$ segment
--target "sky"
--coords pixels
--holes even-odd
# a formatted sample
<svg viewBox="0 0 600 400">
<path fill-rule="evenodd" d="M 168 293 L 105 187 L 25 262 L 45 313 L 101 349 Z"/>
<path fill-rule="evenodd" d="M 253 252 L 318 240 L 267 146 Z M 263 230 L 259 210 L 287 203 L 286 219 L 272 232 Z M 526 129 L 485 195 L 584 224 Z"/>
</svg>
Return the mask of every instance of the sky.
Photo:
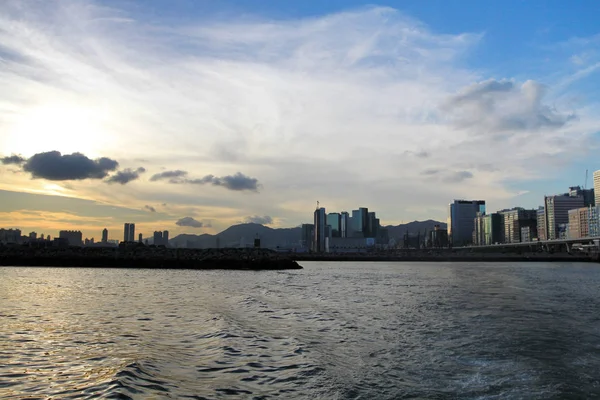
<svg viewBox="0 0 600 400">
<path fill-rule="evenodd" d="M 592 187 L 592 172 L 600 169 L 598 153 L 600 141 L 600 29 L 596 21 L 600 8 L 599 1 L 487 1 L 402 0 L 367 3 L 356 1 L 175 0 L 117 1 L 64 0 L 59 2 L 4 0 L 0 4 L 0 227 L 57 235 L 58 229 L 76 229 L 97 240 L 105 226 L 113 239 L 121 239 L 124 222 L 134 222 L 146 238 L 155 230 L 169 230 L 172 237 L 180 233 L 216 233 L 236 223 L 255 222 L 275 227 L 291 227 L 310 222 L 317 202 L 329 212 L 369 207 L 385 225 L 425 219 L 447 220 L 447 205 L 454 199 L 485 199 L 489 211 L 518 206 L 537 209 L 545 195 L 565 192 L 572 185 Z"/>
</svg>

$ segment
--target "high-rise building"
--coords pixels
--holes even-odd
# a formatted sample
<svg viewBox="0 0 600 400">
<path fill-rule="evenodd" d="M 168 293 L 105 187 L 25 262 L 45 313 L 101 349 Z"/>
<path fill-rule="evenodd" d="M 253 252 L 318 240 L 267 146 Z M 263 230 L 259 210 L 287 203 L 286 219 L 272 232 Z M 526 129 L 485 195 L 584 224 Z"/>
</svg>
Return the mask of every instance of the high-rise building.
<svg viewBox="0 0 600 400">
<path fill-rule="evenodd" d="M 107 243 L 108 241 L 108 231 L 105 227 L 102 232 L 102 243 Z"/>
<path fill-rule="evenodd" d="M 348 212 L 343 211 L 345 212 L 341 212 L 340 217 L 340 237 L 345 238 L 350 237 L 350 218 Z"/>
<path fill-rule="evenodd" d="M 569 223 L 568 211 L 572 209 L 581 208 L 584 206 L 584 200 L 583 196 L 570 196 L 568 192 L 561 195 L 545 196 L 544 200 L 545 204 L 545 232 L 548 240 L 553 240 L 561 238 L 560 232 L 565 231 L 564 227 Z"/>
<path fill-rule="evenodd" d="M 595 206 L 593 207 L 589 207 L 589 211 L 588 215 L 589 221 L 588 223 L 589 227 L 589 237 L 600 237 L 600 206 Z"/>
<path fill-rule="evenodd" d="M 537 210 L 527 210 L 520 207 L 512 208 L 514 209 L 501 211 L 503 217 L 504 227 L 504 243 L 518 243 L 522 241 L 521 234 L 523 227 L 529 227 L 528 234 L 529 237 L 537 237 Z"/>
<path fill-rule="evenodd" d="M 29 235 L 29 239 L 30 241 L 34 241 L 37 240 L 37 233 L 35 232 L 30 232 Z"/>
<path fill-rule="evenodd" d="M 486 244 L 485 239 L 485 219 L 486 215 L 481 213 L 482 212 L 477 212 L 475 217 L 473 221 L 474 221 L 473 234 L 473 240 L 472 242 L 474 246 L 480 246 Z"/>
<path fill-rule="evenodd" d="M 589 212 L 591 207 L 584 207 L 580 208 L 568 210 L 568 239 L 576 239 L 585 238 L 590 236 L 590 225 Z"/>
<path fill-rule="evenodd" d="M 485 200 L 454 200 L 454 202 L 449 204 L 448 227 L 448 231 L 449 239 L 453 246 L 464 246 L 472 243 L 473 239 L 474 220 L 478 212 L 485 214 Z"/>
<path fill-rule="evenodd" d="M 327 225 L 329 225 L 331 230 L 331 236 L 334 237 L 340 237 L 341 235 L 341 217 L 340 213 L 330 213 L 328 214 L 327 215 Z"/>
<path fill-rule="evenodd" d="M 301 247 L 311 250 L 312 250 L 312 247 L 314 235 L 314 225 L 312 224 L 302 224 L 301 229 Z"/>
<path fill-rule="evenodd" d="M 325 252 L 326 224 L 326 217 L 325 208 L 320 207 L 316 209 L 314 213 L 314 229 L 313 250 L 316 252 Z"/>
<path fill-rule="evenodd" d="M 80 231 L 62 230 L 63 231 L 59 231 L 59 239 L 63 239 L 64 240 L 71 246 L 81 246 L 83 245 L 83 241 L 82 232 Z"/>
<path fill-rule="evenodd" d="M 2 228 L 1 230 L 0 228 L 0 243 L 5 244 L 16 244 L 21 243 L 21 230 L 17 229 L 6 229 Z"/>
<path fill-rule="evenodd" d="M 127 242 L 134 242 L 135 240 L 135 224 L 133 223 L 125 223 L 124 226 L 124 241 Z"/>
<path fill-rule="evenodd" d="M 569 188 L 569 193 L 568 191 L 569 196 L 574 197 L 579 196 L 583 197 L 584 201 L 584 206 L 586 207 L 595 205 L 595 192 L 594 188 L 588 189 L 583 189 L 579 186 L 574 186 Z"/>
<path fill-rule="evenodd" d="M 600 170 L 593 172 L 594 197 L 595 195 L 595 205 L 600 206 Z"/>
<path fill-rule="evenodd" d="M 540 206 L 536 212 L 537 218 L 537 226 L 538 240 L 543 241 L 547 240 L 546 225 L 545 207 L 541 206 Z"/>
<path fill-rule="evenodd" d="M 370 237 L 375 238 L 378 236 L 379 226 L 379 220 L 376 216 L 376 212 L 368 212 L 367 223 L 367 234 L 366 236 Z"/>
<path fill-rule="evenodd" d="M 156 247 L 157 246 L 163 245 L 163 232 L 159 231 L 154 231 L 153 236 L 153 243 Z"/>
<path fill-rule="evenodd" d="M 368 208 L 361 207 L 357 210 L 352 210 L 352 228 L 354 237 L 367 237 L 369 232 L 368 231 Z"/>
<path fill-rule="evenodd" d="M 442 229 L 439 225 L 435 225 L 434 230 L 430 232 L 430 238 L 431 246 L 435 248 L 443 248 L 448 247 L 448 233 L 447 229 Z"/>
<path fill-rule="evenodd" d="M 164 232 L 163 230 L 163 238 L 162 236 L 163 241 L 163 245 L 167 247 L 168 247 L 169 243 L 169 231 L 165 230 Z"/>
<path fill-rule="evenodd" d="M 484 215 L 484 245 L 490 245 L 504 242 L 504 223 L 502 214 L 498 213 L 493 213 Z"/>
<path fill-rule="evenodd" d="M 143 237 L 142 233 L 139 233 L 138 238 L 138 243 L 143 243 Z"/>
</svg>

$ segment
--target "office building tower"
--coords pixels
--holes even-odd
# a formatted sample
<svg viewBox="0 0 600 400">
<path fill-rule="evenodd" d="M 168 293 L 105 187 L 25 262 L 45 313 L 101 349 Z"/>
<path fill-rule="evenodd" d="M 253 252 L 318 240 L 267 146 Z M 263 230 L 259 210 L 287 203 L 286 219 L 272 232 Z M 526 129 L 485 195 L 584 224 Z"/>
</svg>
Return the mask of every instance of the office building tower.
<svg viewBox="0 0 600 400">
<path fill-rule="evenodd" d="M 334 237 L 340 237 L 341 235 L 341 215 L 338 213 L 330 213 L 328 214 L 327 215 L 327 225 L 329 225 L 331 230 L 331 236 Z"/>
<path fill-rule="evenodd" d="M 454 200 L 454 202 L 449 204 L 448 221 L 448 235 L 452 246 L 463 246 L 471 244 L 473 240 L 474 220 L 478 212 L 485 215 L 485 200 Z"/>
<path fill-rule="evenodd" d="M 314 235 L 314 225 L 312 224 L 302 224 L 301 229 L 301 247 L 305 248 L 309 250 L 312 250 L 313 239 Z"/>
<path fill-rule="evenodd" d="M 537 237 L 537 210 L 528 210 L 518 207 L 513 208 L 513 209 L 501 211 L 504 224 L 504 243 L 518 243 L 523 241 L 521 237 L 522 228 L 527 226 L 528 237 Z"/>
<path fill-rule="evenodd" d="M 569 193 L 568 191 L 569 196 L 574 197 L 579 196 L 583 197 L 584 203 L 584 207 L 593 206 L 595 205 L 595 191 L 593 188 L 589 189 L 583 189 L 579 186 L 574 186 L 569 188 Z"/>
<path fill-rule="evenodd" d="M 376 218 L 376 213 L 374 212 L 368 212 L 367 217 L 367 232 L 366 236 L 373 238 L 375 238 L 378 236 L 379 224 L 379 219 Z"/>
<path fill-rule="evenodd" d="M 582 208 L 584 205 L 584 198 L 581 196 L 570 196 L 568 192 L 561 195 L 545 196 L 544 200 L 545 210 L 545 233 L 548 240 L 555 240 L 561 238 L 560 232 L 564 232 L 566 237 L 566 228 L 569 221 L 568 211 L 572 209 Z"/>
<path fill-rule="evenodd" d="M 594 191 L 595 201 L 595 205 L 600 206 L 600 170 L 593 172 L 593 181 Z"/>
<path fill-rule="evenodd" d="M 313 250 L 316 252 L 325 252 L 326 224 L 326 219 L 325 208 L 317 208 L 314 213 L 314 229 Z"/>
<path fill-rule="evenodd" d="M 474 219 L 473 236 L 472 242 L 474 246 L 478 246 L 485 245 L 485 219 L 486 215 L 481 213 L 482 212 L 477 212 Z"/>
<path fill-rule="evenodd" d="M 2 228 L 1 230 L 0 228 L 0 243 L 5 244 L 16 244 L 21 243 L 21 230 L 17 229 L 6 229 Z"/>
<path fill-rule="evenodd" d="M 127 242 L 134 242 L 135 240 L 135 224 L 133 223 L 125 223 L 124 226 L 124 241 Z"/>
<path fill-rule="evenodd" d="M 361 207 L 357 210 L 352 210 L 352 228 L 354 237 L 368 237 L 368 208 Z"/>
<path fill-rule="evenodd" d="M 340 213 L 340 237 L 345 238 L 350 237 L 350 217 L 348 213 L 344 211 Z"/>
<path fill-rule="evenodd" d="M 108 231 L 105 227 L 102 232 L 102 243 L 107 243 L 108 241 Z"/>
<path fill-rule="evenodd" d="M 142 233 L 139 233 L 138 238 L 138 243 L 143 243 L 143 237 Z"/>
<path fill-rule="evenodd" d="M 169 233 L 166 229 L 163 233 L 162 237 L 163 243 L 164 246 L 168 247 L 169 243 Z"/>
<path fill-rule="evenodd" d="M 34 241 L 37 240 L 37 233 L 35 232 L 30 232 L 29 235 L 29 239 L 30 241 Z"/>
<path fill-rule="evenodd" d="M 439 225 L 435 225 L 433 231 L 430 232 L 430 242 L 432 247 L 437 248 L 443 248 L 448 247 L 448 233 L 447 229 L 442 229 Z"/>
<path fill-rule="evenodd" d="M 537 226 L 538 240 L 542 241 L 547 240 L 546 227 L 545 207 L 541 206 L 540 206 L 536 212 L 537 216 Z"/>
<path fill-rule="evenodd" d="M 163 245 L 163 232 L 159 231 L 154 231 L 153 238 L 153 243 L 156 247 L 157 246 Z"/>
<path fill-rule="evenodd" d="M 589 212 L 592 207 L 584 207 L 582 208 L 572 209 L 568 211 L 568 233 L 567 237 L 570 239 L 576 239 L 585 238 L 590 236 L 590 225 Z"/>
<path fill-rule="evenodd" d="M 593 207 L 589 207 L 588 218 L 589 218 L 588 222 L 589 230 L 589 237 L 600 237 L 600 206 L 595 206 Z"/>
<path fill-rule="evenodd" d="M 484 245 L 490 245 L 498 243 L 504 243 L 504 222 L 502 214 L 498 213 L 493 213 L 484 215 Z"/>
<path fill-rule="evenodd" d="M 81 246 L 83 245 L 83 241 L 82 232 L 80 231 L 62 230 L 63 231 L 59 231 L 59 239 L 65 240 L 67 244 L 71 246 Z"/>
</svg>

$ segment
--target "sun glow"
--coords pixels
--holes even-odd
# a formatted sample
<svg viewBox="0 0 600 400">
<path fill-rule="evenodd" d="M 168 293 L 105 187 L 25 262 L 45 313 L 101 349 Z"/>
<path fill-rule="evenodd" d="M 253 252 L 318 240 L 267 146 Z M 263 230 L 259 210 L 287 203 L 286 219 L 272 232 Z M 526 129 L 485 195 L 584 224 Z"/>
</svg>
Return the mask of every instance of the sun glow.
<svg viewBox="0 0 600 400">
<path fill-rule="evenodd" d="M 8 152 L 22 154 L 28 156 L 41 152 L 56 150 L 66 154 L 80 152 L 90 157 L 99 157 L 110 141 L 110 136 L 102 129 L 107 119 L 107 110 L 86 107 L 70 104 L 52 104 L 32 108 L 15 117 L 12 126 L 9 126 L 4 136 L 4 143 L 3 148 Z"/>
</svg>

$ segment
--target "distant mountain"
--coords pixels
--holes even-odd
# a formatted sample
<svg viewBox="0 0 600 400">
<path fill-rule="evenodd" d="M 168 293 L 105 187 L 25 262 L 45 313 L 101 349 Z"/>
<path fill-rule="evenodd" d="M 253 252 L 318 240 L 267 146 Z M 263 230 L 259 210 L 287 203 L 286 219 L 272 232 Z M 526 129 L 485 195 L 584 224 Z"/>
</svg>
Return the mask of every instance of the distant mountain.
<svg viewBox="0 0 600 400">
<path fill-rule="evenodd" d="M 190 234 L 181 234 L 169 240 L 169 244 L 173 247 L 181 247 L 212 248 L 217 247 L 217 237 L 219 247 L 238 247 L 242 245 L 251 246 L 255 237 L 261 238 L 261 247 L 274 248 L 278 246 L 283 247 L 294 246 L 299 243 L 301 235 L 301 227 L 289 228 L 271 228 L 260 224 L 250 223 L 242 224 L 234 225 L 215 235 L 207 234 L 198 235 Z M 409 223 L 396 226 L 384 226 L 388 229 L 389 237 L 398 240 L 407 232 L 412 235 L 417 235 L 418 233 L 433 230 L 434 225 L 440 225 L 441 228 L 447 228 L 445 223 L 430 220 L 425 221 L 414 221 Z"/>
<path fill-rule="evenodd" d="M 441 229 L 446 229 L 448 224 L 433 220 L 427 220 L 425 221 L 415 221 L 404 224 L 401 224 L 397 226 L 385 226 L 388 230 L 388 234 L 390 238 L 398 239 L 403 237 L 406 232 L 410 235 L 416 235 L 419 233 L 423 234 L 427 231 L 432 231 L 435 225 L 439 225 Z"/>
</svg>

